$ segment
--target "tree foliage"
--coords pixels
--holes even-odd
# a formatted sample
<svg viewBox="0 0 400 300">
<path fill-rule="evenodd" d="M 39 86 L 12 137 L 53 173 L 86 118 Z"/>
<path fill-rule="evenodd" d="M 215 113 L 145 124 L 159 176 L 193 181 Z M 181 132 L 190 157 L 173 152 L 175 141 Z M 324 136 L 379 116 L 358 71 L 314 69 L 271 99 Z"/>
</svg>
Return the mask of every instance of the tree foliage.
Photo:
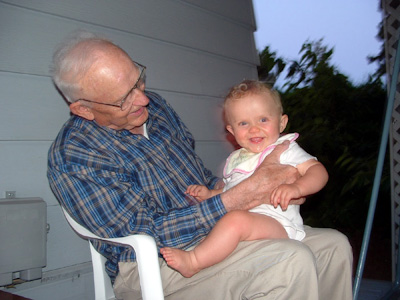
<svg viewBox="0 0 400 300">
<path fill-rule="evenodd" d="M 378 80 L 383 76 L 385 75 L 386 71 L 385 51 L 384 42 L 384 31 L 383 20 L 382 20 L 379 25 L 379 31 L 376 37 L 378 40 L 382 42 L 381 45 L 381 49 L 379 53 L 380 54 L 374 55 L 376 56 L 371 55 L 367 57 L 369 63 L 377 63 L 378 65 L 376 72 L 371 76 L 372 81 L 373 80 Z"/>
<path fill-rule="evenodd" d="M 300 132 L 299 144 L 307 151 L 318 158 L 326 167 L 330 175 L 329 183 L 322 191 L 310 198 L 302 208 L 302 213 L 306 223 L 313 226 L 338 228 L 345 232 L 350 232 L 355 228 L 364 228 L 375 171 L 381 136 L 381 127 L 386 99 L 386 95 L 384 87 L 378 76 L 370 76 L 368 81 L 356 86 L 330 62 L 334 49 L 323 45 L 323 40 L 313 42 L 307 41 L 300 50 L 300 61 L 280 62 L 288 68 L 284 90 L 280 91 L 285 112 L 290 117 L 286 132 Z M 390 201 L 389 171 L 387 167 L 382 177 L 380 196 L 386 201 Z M 263 51 L 263 57 L 268 57 L 269 47 Z M 276 59 L 276 53 L 272 53 L 272 60 Z M 275 70 L 269 65 L 269 70 Z"/>
<path fill-rule="evenodd" d="M 268 83 L 273 84 L 278 76 L 282 73 L 286 66 L 286 64 L 283 58 L 277 56 L 276 52 L 271 52 L 268 45 L 259 55 L 260 61 L 260 65 L 258 68 L 258 75 L 259 79 Z"/>
</svg>

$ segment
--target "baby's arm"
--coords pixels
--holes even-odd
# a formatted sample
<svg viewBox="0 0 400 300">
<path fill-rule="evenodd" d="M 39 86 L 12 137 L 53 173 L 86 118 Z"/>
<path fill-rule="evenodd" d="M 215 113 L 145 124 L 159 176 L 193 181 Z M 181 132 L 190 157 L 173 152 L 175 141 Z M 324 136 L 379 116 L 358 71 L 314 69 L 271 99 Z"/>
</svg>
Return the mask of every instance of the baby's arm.
<svg viewBox="0 0 400 300">
<path fill-rule="evenodd" d="M 324 166 L 319 162 L 313 159 L 311 159 L 297 166 L 299 172 L 302 176 L 293 183 L 291 184 L 283 184 L 277 187 L 273 192 L 271 197 L 272 201 L 271 202 L 276 208 L 279 204 L 283 210 L 286 210 L 291 200 L 307 196 L 316 193 L 322 189 L 326 184 L 328 180 L 328 174 Z"/>
<path fill-rule="evenodd" d="M 200 201 L 200 202 L 212 197 L 218 194 L 222 193 L 222 188 L 218 189 L 208 189 L 206 186 L 202 185 L 191 185 L 187 187 L 186 194 L 188 194 L 196 198 L 196 200 Z"/>
</svg>

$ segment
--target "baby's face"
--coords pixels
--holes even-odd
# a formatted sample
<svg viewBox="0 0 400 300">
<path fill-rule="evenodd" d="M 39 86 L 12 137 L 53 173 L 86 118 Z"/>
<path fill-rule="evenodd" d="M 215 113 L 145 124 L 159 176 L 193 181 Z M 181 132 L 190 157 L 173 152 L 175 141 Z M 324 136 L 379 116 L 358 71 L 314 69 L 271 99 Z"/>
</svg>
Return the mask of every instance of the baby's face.
<svg viewBox="0 0 400 300">
<path fill-rule="evenodd" d="M 265 148 L 273 143 L 279 138 L 280 134 L 286 126 L 287 122 L 287 116 L 282 114 L 272 97 L 264 94 L 250 94 L 241 98 L 230 101 L 228 106 L 226 106 L 226 114 L 228 123 L 227 128 L 228 131 L 233 134 L 238 144 L 249 151 L 256 153 L 262 152 Z"/>
</svg>

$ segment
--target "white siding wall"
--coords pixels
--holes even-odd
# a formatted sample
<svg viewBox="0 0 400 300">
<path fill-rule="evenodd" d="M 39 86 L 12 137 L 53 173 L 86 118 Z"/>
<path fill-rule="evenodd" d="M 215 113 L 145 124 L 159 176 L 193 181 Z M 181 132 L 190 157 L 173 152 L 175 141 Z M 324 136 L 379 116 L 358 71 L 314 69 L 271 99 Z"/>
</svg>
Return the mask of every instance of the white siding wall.
<svg viewBox="0 0 400 300">
<path fill-rule="evenodd" d="M 69 116 L 69 109 L 53 86 L 48 71 L 52 53 L 56 45 L 71 31 L 81 28 L 105 35 L 126 50 L 134 59 L 148 67 L 147 78 L 147 88 L 163 95 L 177 111 L 195 136 L 197 150 L 207 166 L 215 172 L 219 172 L 225 158 L 232 148 L 227 141 L 221 119 L 221 99 L 230 86 L 245 78 L 256 78 L 256 65 L 258 61 L 253 35 L 255 25 L 251 0 L 113 0 L 66 0 L 62 1 L 46 0 L 0 0 L 0 194 L 4 198 L 4 191 L 17 190 L 17 197 L 42 197 L 47 203 L 50 228 L 47 246 L 47 266 L 43 271 L 48 271 L 85 262 L 90 259 L 87 243 L 82 241 L 70 230 L 61 214 L 57 201 L 49 189 L 46 174 L 48 148 L 62 125 Z"/>
</svg>

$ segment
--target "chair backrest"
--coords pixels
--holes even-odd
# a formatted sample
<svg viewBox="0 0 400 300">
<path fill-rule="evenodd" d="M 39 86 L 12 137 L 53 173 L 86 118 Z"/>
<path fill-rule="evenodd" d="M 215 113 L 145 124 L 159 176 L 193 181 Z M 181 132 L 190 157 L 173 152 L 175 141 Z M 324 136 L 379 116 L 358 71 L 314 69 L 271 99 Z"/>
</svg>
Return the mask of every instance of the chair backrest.
<svg viewBox="0 0 400 300">
<path fill-rule="evenodd" d="M 68 222 L 76 233 L 85 239 L 95 239 L 128 246 L 134 248 L 136 254 L 141 287 L 143 300 L 164 300 L 161 278 L 157 249 L 154 239 L 146 235 L 135 235 L 119 238 L 102 238 L 94 234 L 74 220 L 63 207 L 62 210 Z M 95 290 L 95 296 L 96 300 L 102 300 L 115 299 L 113 288 L 109 277 L 106 272 L 105 267 L 106 258 L 97 251 L 89 241 L 92 260 Z"/>
<path fill-rule="evenodd" d="M 89 240 L 88 241 L 89 245 L 91 254 L 93 270 L 94 281 L 95 291 L 95 300 L 106 300 L 115 299 L 113 288 L 109 277 L 105 270 L 106 258 L 99 253 L 93 246 Z M 64 208 L 62 208 L 64 214 L 69 224 L 76 233 L 85 239 L 100 239 L 100 238 L 78 223 L 74 220 Z"/>
</svg>

